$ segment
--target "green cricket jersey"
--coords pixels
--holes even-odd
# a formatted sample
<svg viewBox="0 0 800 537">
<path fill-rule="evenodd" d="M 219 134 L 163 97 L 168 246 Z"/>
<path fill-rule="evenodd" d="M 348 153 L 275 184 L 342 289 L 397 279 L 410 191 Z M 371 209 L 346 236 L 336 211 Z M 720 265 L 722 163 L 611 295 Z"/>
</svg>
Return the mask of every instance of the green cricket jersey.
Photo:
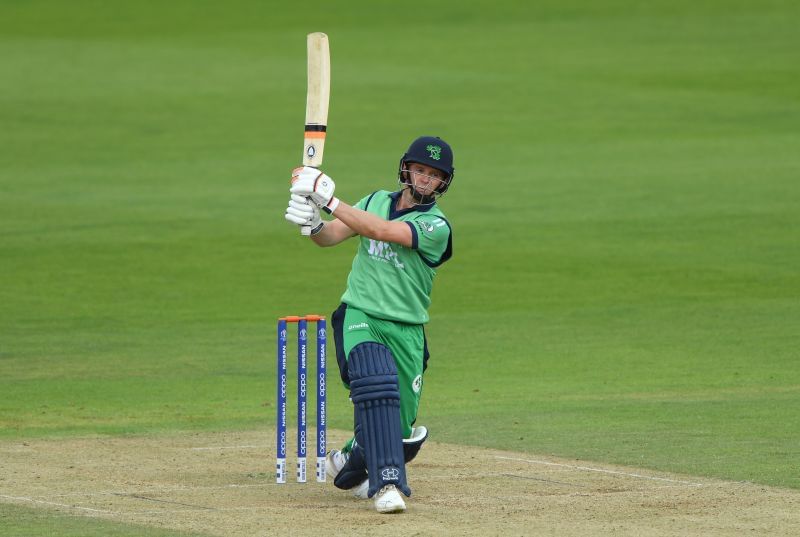
<svg viewBox="0 0 800 537">
<path fill-rule="evenodd" d="M 428 311 L 433 281 L 437 268 L 452 256 L 452 232 L 449 224 L 436 204 L 396 211 L 395 207 L 402 192 L 377 191 L 359 201 L 355 206 L 387 220 L 406 222 L 412 231 L 413 240 L 410 248 L 397 244 L 373 240 L 362 236 L 347 282 L 347 287 L 341 301 L 375 317 L 412 324 L 423 324 L 429 321 Z"/>
</svg>

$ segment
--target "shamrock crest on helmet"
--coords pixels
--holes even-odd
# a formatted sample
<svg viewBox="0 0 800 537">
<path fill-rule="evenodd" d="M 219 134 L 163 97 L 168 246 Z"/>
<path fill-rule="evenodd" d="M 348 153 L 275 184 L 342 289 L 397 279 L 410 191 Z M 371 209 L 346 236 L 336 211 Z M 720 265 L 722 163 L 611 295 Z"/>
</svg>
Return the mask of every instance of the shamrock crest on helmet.
<svg viewBox="0 0 800 537">
<path fill-rule="evenodd" d="M 427 145 L 426 150 L 430 152 L 430 157 L 438 161 L 441 159 L 441 153 L 442 149 L 441 146 L 435 145 Z"/>
</svg>

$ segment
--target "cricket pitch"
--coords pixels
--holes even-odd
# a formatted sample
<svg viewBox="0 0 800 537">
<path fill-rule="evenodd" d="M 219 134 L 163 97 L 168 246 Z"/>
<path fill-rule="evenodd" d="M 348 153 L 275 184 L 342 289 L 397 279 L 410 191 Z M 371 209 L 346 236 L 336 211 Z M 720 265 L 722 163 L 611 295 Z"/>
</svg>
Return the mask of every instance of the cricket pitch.
<svg viewBox="0 0 800 537">
<path fill-rule="evenodd" d="M 413 495 L 407 500 L 408 510 L 401 515 L 378 515 L 370 500 L 359 500 L 327 483 L 314 482 L 313 459 L 309 459 L 309 483 L 294 484 L 294 459 L 288 460 L 289 484 L 277 485 L 274 481 L 274 431 L 264 430 L 255 432 L 217 433 L 188 433 L 183 435 L 113 438 L 104 437 L 0 442 L 0 502 L 51 510 L 66 514 L 227 537 L 281 535 L 560 535 L 673 535 L 677 536 L 800 535 L 800 492 L 753 484 L 667 474 L 646 470 L 503 451 L 466 447 L 428 441 L 407 472 Z M 337 446 L 348 434 L 344 431 L 329 431 L 329 445 Z"/>
</svg>

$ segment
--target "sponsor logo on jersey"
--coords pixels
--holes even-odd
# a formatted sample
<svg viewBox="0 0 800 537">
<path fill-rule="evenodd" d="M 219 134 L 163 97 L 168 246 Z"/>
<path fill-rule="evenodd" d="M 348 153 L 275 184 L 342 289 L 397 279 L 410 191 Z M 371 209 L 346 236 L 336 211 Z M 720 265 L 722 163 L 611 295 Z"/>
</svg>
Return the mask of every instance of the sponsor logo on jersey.
<svg viewBox="0 0 800 537">
<path fill-rule="evenodd" d="M 348 326 L 348 330 L 352 331 L 353 330 L 364 330 L 369 328 L 369 327 L 368 323 L 364 322 L 360 322 L 362 323 L 353 324 Z"/>
<path fill-rule="evenodd" d="M 378 241 L 371 239 L 369 239 L 368 253 L 371 259 L 387 263 L 392 263 L 397 269 L 404 269 L 404 264 L 399 261 L 397 252 L 396 254 L 392 248 L 391 244 L 383 241 Z"/>
</svg>

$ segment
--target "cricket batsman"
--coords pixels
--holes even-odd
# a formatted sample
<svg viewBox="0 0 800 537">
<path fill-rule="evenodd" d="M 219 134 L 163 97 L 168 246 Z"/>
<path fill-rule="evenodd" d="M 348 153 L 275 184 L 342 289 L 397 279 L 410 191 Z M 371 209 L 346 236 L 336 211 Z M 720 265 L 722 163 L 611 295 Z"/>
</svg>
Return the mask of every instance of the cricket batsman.
<svg viewBox="0 0 800 537">
<path fill-rule="evenodd" d="M 406 481 L 405 464 L 416 456 L 428 434 L 426 427 L 414 427 L 423 387 L 423 376 L 429 358 L 424 326 L 429 320 L 428 310 L 434 277 L 438 268 L 452 256 L 452 229 L 436 202 L 452 184 L 454 173 L 452 147 L 438 137 L 425 136 L 415 139 L 401 158 L 398 171 L 399 191 L 377 190 L 351 206 L 334 196 L 335 182 L 318 169 L 306 166 L 293 170 L 291 197 L 284 218 L 299 226 L 311 226 L 311 240 L 321 247 L 335 246 L 354 236 L 358 236 L 358 247 L 340 304 L 331 317 L 340 374 L 354 407 L 354 437 L 339 450 L 329 451 L 327 458 L 327 471 L 338 488 L 352 491 L 357 497 L 374 498 L 375 509 L 381 513 L 403 512 L 407 507 L 401 493 L 408 497 L 412 493 Z M 322 221 L 320 210 L 332 215 L 335 219 Z"/>
</svg>

